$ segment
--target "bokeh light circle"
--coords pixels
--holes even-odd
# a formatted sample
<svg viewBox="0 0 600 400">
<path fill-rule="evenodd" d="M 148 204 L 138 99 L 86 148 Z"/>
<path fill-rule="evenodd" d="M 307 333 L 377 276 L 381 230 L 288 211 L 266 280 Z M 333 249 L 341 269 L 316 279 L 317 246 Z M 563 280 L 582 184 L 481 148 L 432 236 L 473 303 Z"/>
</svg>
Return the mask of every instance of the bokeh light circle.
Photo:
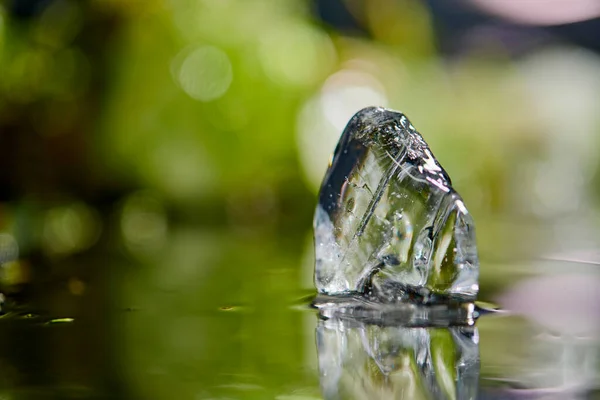
<svg viewBox="0 0 600 400">
<path fill-rule="evenodd" d="M 326 80 L 318 94 L 307 101 L 299 112 L 296 129 L 299 155 L 304 171 L 307 182 L 316 192 L 319 187 L 333 150 L 346 124 L 355 113 L 364 107 L 373 106 L 387 106 L 389 102 L 383 86 L 376 77 L 367 72 L 353 69 L 343 69 L 333 74 Z"/>
<path fill-rule="evenodd" d="M 260 40 L 259 51 L 260 60 L 264 70 L 271 80 L 283 86 L 288 85 L 295 85 L 300 86 L 314 84 L 324 77 L 330 70 L 335 60 L 335 47 L 327 34 L 308 25 L 296 24 L 288 24 L 284 26 L 275 26 L 263 34 Z"/>
<path fill-rule="evenodd" d="M 214 100 L 219 98 L 226 93 L 232 81 L 233 77 L 232 66 L 228 56 L 221 49 L 211 46 L 202 46 L 191 51 L 185 58 L 181 64 L 177 76 L 178 81 L 182 89 L 191 97 L 197 100 L 206 102 Z"/>
</svg>

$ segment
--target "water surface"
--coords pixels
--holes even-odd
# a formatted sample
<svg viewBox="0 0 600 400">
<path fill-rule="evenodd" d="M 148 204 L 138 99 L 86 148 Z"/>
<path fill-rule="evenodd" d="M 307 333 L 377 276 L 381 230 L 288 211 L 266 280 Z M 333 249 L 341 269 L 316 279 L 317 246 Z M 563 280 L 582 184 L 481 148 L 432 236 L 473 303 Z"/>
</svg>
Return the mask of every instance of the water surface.
<svg viewBox="0 0 600 400">
<path fill-rule="evenodd" d="M 217 236 L 190 231 L 177 233 L 179 240 L 155 253 L 136 257 L 110 247 L 65 260 L 29 260 L 29 268 L 37 273 L 26 283 L 5 291 L 4 317 L 0 318 L 0 396 L 4 399 L 99 399 L 104 398 L 145 399 L 294 399 L 347 398 L 404 398 L 418 392 L 424 374 L 411 361 L 416 349 L 409 341 L 427 337 L 430 343 L 429 354 L 441 394 L 460 389 L 460 393 L 476 393 L 480 399 L 583 399 L 598 398 L 599 335 L 598 282 L 594 264 L 559 260 L 540 260 L 495 264 L 482 262 L 482 299 L 493 301 L 504 311 L 480 316 L 475 323 L 453 328 L 449 321 L 433 326 L 406 323 L 401 320 L 340 322 L 331 316 L 324 318 L 309 306 L 315 294 L 311 287 L 312 259 L 291 247 L 274 247 L 272 242 L 258 242 L 244 236 Z M 348 356 L 344 362 L 346 374 L 361 384 L 362 391 L 344 389 L 345 380 L 337 380 L 340 391 L 331 391 L 332 384 L 324 374 L 332 354 L 339 354 L 340 343 L 356 354 L 354 364 Z M 462 354 L 467 354 L 471 367 L 457 373 Z"/>
</svg>

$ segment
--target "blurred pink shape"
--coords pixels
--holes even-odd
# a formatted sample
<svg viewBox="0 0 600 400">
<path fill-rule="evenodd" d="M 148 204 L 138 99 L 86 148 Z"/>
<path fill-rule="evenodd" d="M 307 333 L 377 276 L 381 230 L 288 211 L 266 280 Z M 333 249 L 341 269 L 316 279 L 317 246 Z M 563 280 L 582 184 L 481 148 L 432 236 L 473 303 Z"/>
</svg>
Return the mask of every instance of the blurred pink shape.
<svg viewBox="0 0 600 400">
<path fill-rule="evenodd" d="M 523 24 L 544 25 L 556 25 L 576 22 L 594 18 L 600 16 L 600 0 L 470 0 L 474 5 L 488 13 Z"/>
<path fill-rule="evenodd" d="M 500 304 L 510 312 L 521 314 L 543 326 L 559 333 L 578 335 L 585 335 L 600 331 L 600 277 L 590 274 L 558 274 L 539 277 L 521 282 L 503 294 L 499 300 Z"/>
</svg>

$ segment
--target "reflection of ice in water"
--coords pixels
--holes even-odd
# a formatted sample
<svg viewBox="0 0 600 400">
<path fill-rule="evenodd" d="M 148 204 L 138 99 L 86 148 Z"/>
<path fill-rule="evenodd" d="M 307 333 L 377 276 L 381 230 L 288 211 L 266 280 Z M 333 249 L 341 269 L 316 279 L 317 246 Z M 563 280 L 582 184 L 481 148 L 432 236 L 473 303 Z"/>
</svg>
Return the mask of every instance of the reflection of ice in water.
<svg viewBox="0 0 600 400">
<path fill-rule="evenodd" d="M 321 386 L 324 399 L 476 399 L 479 372 L 478 332 L 476 328 L 472 326 L 442 328 L 424 327 L 382 326 L 349 320 L 331 319 L 320 321 L 317 328 L 317 340 Z"/>
</svg>

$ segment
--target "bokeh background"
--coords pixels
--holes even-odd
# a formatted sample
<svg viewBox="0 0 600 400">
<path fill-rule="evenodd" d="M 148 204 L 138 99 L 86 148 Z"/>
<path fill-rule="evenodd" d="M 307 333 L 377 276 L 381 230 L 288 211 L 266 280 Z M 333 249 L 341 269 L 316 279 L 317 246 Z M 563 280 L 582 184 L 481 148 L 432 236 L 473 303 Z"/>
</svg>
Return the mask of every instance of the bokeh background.
<svg viewBox="0 0 600 400">
<path fill-rule="evenodd" d="M 508 304 L 522 315 L 517 321 L 481 320 L 482 378 L 522 380 L 527 387 L 588 385 L 598 380 L 597 305 L 600 184 L 600 4 L 595 0 L 551 0 L 524 2 L 496 0 L 4 0 L 0 5 L 0 288 L 5 316 L 0 319 L 0 397 L 5 398 L 244 398 L 319 399 L 314 338 L 315 315 L 303 310 L 312 292 L 312 214 L 327 161 L 347 120 L 363 106 L 378 105 L 403 111 L 422 133 L 475 217 L 482 265 L 481 299 Z M 553 342 L 532 351 L 530 330 L 553 331 Z M 566 365 L 561 345 L 579 351 Z"/>
</svg>

